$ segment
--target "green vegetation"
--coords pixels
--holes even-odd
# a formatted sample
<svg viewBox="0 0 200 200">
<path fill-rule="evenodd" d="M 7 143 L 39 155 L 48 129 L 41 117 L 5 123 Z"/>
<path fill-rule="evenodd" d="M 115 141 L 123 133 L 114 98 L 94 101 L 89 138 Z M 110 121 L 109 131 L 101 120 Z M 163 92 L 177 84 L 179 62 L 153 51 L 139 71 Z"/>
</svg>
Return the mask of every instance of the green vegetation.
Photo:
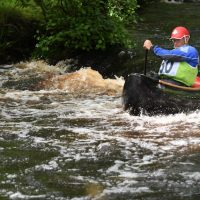
<svg viewBox="0 0 200 200">
<path fill-rule="evenodd" d="M 118 46 L 131 47 L 133 44 L 129 38 L 126 26 L 130 23 L 132 24 L 136 22 L 136 15 L 135 11 L 138 7 L 137 0 L 95 0 L 91 1 L 85 0 L 11 0 L 4 1 L 0 4 L 0 24 L 1 28 L 0 33 L 0 45 L 1 51 L 0 55 L 1 61 L 6 62 L 11 61 L 15 56 L 22 59 L 30 55 L 31 52 L 36 57 L 61 59 L 70 53 L 79 50 L 87 51 L 96 50 L 102 50 L 108 47 L 118 45 Z"/>
<path fill-rule="evenodd" d="M 35 43 L 36 41 L 34 37 L 36 31 L 38 27 L 39 23 L 38 19 L 29 12 L 28 11 L 17 6 L 15 1 L 13 0 L 6 1 L 0 0 L 3 1 L 0 5 L 0 63 L 6 63 L 13 62 L 17 60 L 24 59 L 30 56 L 35 47 Z"/>
<path fill-rule="evenodd" d="M 37 42 L 35 55 L 39 55 L 44 58 L 63 57 L 67 54 L 77 50 L 85 50 L 104 49 L 111 45 L 117 45 L 119 44 L 127 47 L 131 45 L 131 41 L 128 39 L 125 27 L 131 17 L 134 22 L 134 13 L 137 6 L 136 0 L 109 0 L 105 1 L 101 0 L 95 0 L 91 1 L 83 0 L 77 0 L 73 1 L 69 0 L 45 0 L 38 4 L 43 12 L 44 21 L 43 26 L 43 30 L 37 36 L 38 44 Z"/>
</svg>

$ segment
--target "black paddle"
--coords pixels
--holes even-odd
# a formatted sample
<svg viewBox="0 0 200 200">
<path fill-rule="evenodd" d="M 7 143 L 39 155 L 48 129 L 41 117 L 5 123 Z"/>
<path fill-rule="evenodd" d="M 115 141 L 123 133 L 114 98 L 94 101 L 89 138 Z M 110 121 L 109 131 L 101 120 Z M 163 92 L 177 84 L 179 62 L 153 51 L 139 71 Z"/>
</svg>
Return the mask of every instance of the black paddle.
<svg viewBox="0 0 200 200">
<path fill-rule="evenodd" d="M 146 48 L 145 53 L 145 57 L 144 70 L 144 75 L 146 75 L 147 66 L 147 62 L 148 50 Z"/>
</svg>

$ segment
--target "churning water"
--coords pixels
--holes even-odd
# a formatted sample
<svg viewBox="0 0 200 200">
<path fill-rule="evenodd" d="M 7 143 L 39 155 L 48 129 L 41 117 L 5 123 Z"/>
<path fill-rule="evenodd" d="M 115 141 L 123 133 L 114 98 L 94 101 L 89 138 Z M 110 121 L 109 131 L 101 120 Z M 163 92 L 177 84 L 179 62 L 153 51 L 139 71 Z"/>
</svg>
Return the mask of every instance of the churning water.
<svg viewBox="0 0 200 200">
<path fill-rule="evenodd" d="M 1 70 L 0 112 L 0 199 L 53 199 L 62 200 L 66 199 L 79 200 L 116 200 L 141 199 L 154 200 L 171 200 L 196 200 L 200 198 L 200 111 L 185 114 L 181 113 L 174 115 L 149 117 L 144 115 L 138 116 L 131 116 L 123 110 L 121 102 L 121 93 L 124 81 L 120 78 L 112 79 L 103 79 L 97 72 L 90 69 L 82 69 L 74 73 L 64 74 L 61 68 L 49 66 L 41 62 L 32 62 Z"/>
</svg>

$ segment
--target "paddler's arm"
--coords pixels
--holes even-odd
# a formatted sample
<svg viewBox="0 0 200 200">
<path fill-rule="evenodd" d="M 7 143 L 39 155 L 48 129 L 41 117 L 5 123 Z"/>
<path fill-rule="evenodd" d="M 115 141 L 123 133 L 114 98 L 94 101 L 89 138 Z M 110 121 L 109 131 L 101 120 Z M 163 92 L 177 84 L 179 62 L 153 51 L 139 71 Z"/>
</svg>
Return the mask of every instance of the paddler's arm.
<svg viewBox="0 0 200 200">
<path fill-rule="evenodd" d="M 154 46 L 153 46 L 152 50 L 156 56 L 160 57 L 161 59 L 166 60 L 177 62 L 181 62 L 184 61 L 186 62 L 193 67 L 195 67 L 197 66 L 199 62 L 199 58 L 198 53 L 195 48 L 187 45 L 181 46 L 181 47 L 170 50 L 164 49 L 156 45 Z"/>
<path fill-rule="evenodd" d="M 144 43 L 143 47 L 146 49 L 150 50 L 157 56 L 164 60 L 167 60 L 177 62 L 185 61 L 189 63 L 191 66 L 195 67 L 198 63 L 199 57 L 198 59 L 198 54 L 193 47 L 191 50 L 192 50 L 192 54 L 191 51 L 188 55 L 188 52 L 184 50 L 184 48 L 183 47 L 170 50 L 164 49 L 160 47 L 157 45 L 153 45 L 151 41 L 150 40 L 146 40 Z M 186 48 L 188 47 L 186 46 L 185 46 Z"/>
<path fill-rule="evenodd" d="M 186 60 L 184 59 L 185 57 L 185 53 L 180 51 L 181 50 L 176 49 L 170 50 L 164 49 L 160 47 L 157 45 L 153 45 L 151 41 L 149 40 L 145 40 L 143 47 L 148 50 L 150 50 L 157 56 L 164 60 L 167 60 L 179 62 Z"/>
</svg>

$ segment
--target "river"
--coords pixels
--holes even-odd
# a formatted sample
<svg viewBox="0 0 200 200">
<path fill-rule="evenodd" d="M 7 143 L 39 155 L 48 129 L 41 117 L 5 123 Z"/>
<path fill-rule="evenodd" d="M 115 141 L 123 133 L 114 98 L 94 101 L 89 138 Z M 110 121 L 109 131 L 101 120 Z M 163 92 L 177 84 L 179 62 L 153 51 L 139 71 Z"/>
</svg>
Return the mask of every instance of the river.
<svg viewBox="0 0 200 200">
<path fill-rule="evenodd" d="M 121 94 L 124 82 L 122 76 L 114 79 L 105 79 L 96 71 L 89 68 L 84 68 L 69 74 L 66 66 L 51 66 L 42 61 L 31 61 L 16 64 L 12 66 L 3 66 L 0 70 L 0 108 L 0 199 L 77 200 L 200 200 L 200 111 L 170 115 L 148 116 L 144 115 L 132 116 L 123 110 L 121 99 Z M 194 10 L 194 4 L 188 5 Z M 140 34 L 143 39 L 147 36 Z M 155 34 L 150 36 L 154 38 Z"/>
</svg>

